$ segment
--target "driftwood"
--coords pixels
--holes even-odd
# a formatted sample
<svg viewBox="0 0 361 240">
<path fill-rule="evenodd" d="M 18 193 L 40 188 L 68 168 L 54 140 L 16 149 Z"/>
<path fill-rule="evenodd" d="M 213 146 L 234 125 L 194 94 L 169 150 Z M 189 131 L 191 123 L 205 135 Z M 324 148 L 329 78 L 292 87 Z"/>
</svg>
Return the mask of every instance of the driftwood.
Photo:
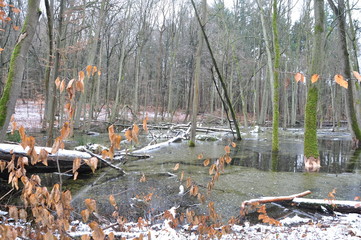
<svg viewBox="0 0 361 240">
<path fill-rule="evenodd" d="M 345 201 L 335 200 L 321 199 L 317 199 L 301 198 L 304 196 L 311 194 L 311 191 L 307 191 L 289 196 L 271 197 L 265 197 L 257 199 L 253 199 L 246 201 L 242 202 L 241 208 L 241 212 L 244 213 L 247 206 L 254 204 L 261 204 L 275 202 L 280 202 L 282 205 L 295 206 L 303 208 L 313 209 L 327 211 L 331 212 L 335 211 L 343 213 L 361 213 L 361 201 Z"/>
</svg>

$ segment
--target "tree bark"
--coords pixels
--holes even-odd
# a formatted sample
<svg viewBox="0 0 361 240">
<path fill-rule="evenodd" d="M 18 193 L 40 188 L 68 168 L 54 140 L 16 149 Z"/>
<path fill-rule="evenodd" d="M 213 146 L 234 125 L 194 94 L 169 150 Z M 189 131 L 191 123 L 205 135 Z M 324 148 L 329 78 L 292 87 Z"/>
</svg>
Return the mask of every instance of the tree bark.
<svg viewBox="0 0 361 240">
<path fill-rule="evenodd" d="M 318 89 L 316 83 L 311 83 L 311 86 L 308 82 L 309 86 L 305 111 L 305 122 L 304 145 L 304 154 L 305 158 L 309 158 L 313 157 L 315 159 L 319 158 L 317 135 L 317 116 L 318 94 Z M 324 0 L 314 0 L 314 11 L 315 21 L 313 43 L 313 47 L 311 67 L 310 76 L 317 74 L 321 74 L 322 70 L 323 56 L 324 22 Z"/>
<path fill-rule="evenodd" d="M 273 0 L 273 12 L 272 21 L 273 39 L 274 57 L 273 76 L 274 74 L 273 82 L 274 80 L 273 89 L 273 105 L 273 118 L 272 125 L 273 129 L 272 138 L 272 151 L 276 153 L 279 149 L 279 136 L 278 132 L 279 128 L 279 77 L 280 61 L 280 57 L 281 57 L 279 44 L 278 33 L 278 25 L 277 27 L 278 13 L 277 0 Z"/>
<path fill-rule="evenodd" d="M 53 40 L 53 15 L 49 0 L 45 0 L 45 4 L 47 19 L 48 41 L 49 46 L 48 55 L 49 53 L 47 65 L 45 71 L 44 83 L 45 87 L 45 111 L 43 120 L 42 125 L 44 131 L 47 127 L 48 120 L 50 116 L 49 117 L 49 113 L 50 95 L 50 89 L 52 85 L 51 83 L 50 85 L 50 78 L 51 70 L 53 63 L 53 45 L 54 47 Z"/>
<path fill-rule="evenodd" d="M 193 84 L 193 96 L 192 115 L 192 119 L 190 143 L 188 144 L 191 146 L 195 146 L 195 142 L 197 123 L 197 118 L 199 107 L 199 90 L 200 80 L 201 64 L 201 60 L 203 45 L 203 40 L 202 31 L 200 28 L 198 31 L 198 45 L 196 50 L 195 63 L 194 79 Z M 202 13 L 203 15 L 202 24 L 203 26 L 206 21 L 207 7 L 207 2 L 206 0 L 202 0 Z"/>
<path fill-rule="evenodd" d="M 11 57 L 6 84 L 3 91 L 0 101 L 0 142 L 3 141 L 12 115 L 14 113 L 15 109 L 16 102 L 21 91 L 21 84 L 25 66 L 26 56 L 30 47 L 33 37 L 36 31 L 36 28 L 40 14 L 39 7 L 40 0 L 29 0 L 28 5 L 26 17 L 22 28 L 19 36 L 13 50 Z"/>
<path fill-rule="evenodd" d="M 49 111 L 48 127 L 47 136 L 47 145 L 48 147 L 52 145 L 53 139 L 53 131 L 55 119 L 56 99 L 56 88 L 55 81 L 59 74 L 60 56 L 61 41 L 61 37 L 63 33 L 63 18 L 65 7 L 65 0 L 61 0 L 60 2 L 60 6 L 58 24 L 58 31 L 56 41 L 56 47 L 54 64 L 53 75 L 51 83 L 51 96 L 48 109 Z"/>
<path fill-rule="evenodd" d="M 350 85 L 355 84 L 351 80 L 351 71 L 350 67 L 349 53 L 347 47 L 346 19 L 345 6 L 345 0 L 338 0 L 338 6 L 336 6 L 333 0 L 328 0 L 329 3 L 333 11 L 337 21 L 338 25 L 338 29 L 339 45 L 341 53 L 340 57 L 343 62 L 344 68 L 343 74 L 345 79 L 349 80 L 349 86 L 347 90 L 346 104 L 348 109 L 348 120 L 351 126 L 351 133 L 359 142 L 361 145 L 361 130 L 360 130 L 354 105 L 353 92 L 353 87 Z"/>
</svg>

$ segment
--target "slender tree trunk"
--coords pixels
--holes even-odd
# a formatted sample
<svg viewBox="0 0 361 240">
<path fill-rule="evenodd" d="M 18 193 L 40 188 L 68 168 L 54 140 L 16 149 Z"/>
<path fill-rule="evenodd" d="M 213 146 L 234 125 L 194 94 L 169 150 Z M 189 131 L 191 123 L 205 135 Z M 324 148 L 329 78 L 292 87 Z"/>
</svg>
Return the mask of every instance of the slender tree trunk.
<svg viewBox="0 0 361 240">
<path fill-rule="evenodd" d="M 273 0 L 273 10 L 272 23 L 273 37 L 274 59 L 274 66 L 273 73 L 274 77 L 273 92 L 274 93 L 273 98 L 273 122 L 272 127 L 273 125 L 272 142 L 272 151 L 276 153 L 279 149 L 279 136 L 278 132 L 279 128 L 279 76 L 280 60 L 281 54 L 280 56 L 280 51 L 278 35 L 278 26 L 277 28 L 278 13 L 277 0 Z"/>
<path fill-rule="evenodd" d="M 198 31 L 198 44 L 196 52 L 195 61 L 194 81 L 193 82 L 193 93 L 192 122 L 191 129 L 190 146 L 195 146 L 195 140 L 197 124 L 197 118 L 199 107 L 199 90 L 200 80 L 201 64 L 201 60 L 203 45 L 203 40 L 202 31 L 200 28 Z M 202 21 L 202 25 L 206 22 L 207 6 L 207 2 L 206 0 L 202 0 L 202 15 L 203 13 Z"/>
<path fill-rule="evenodd" d="M 50 92 L 51 98 L 49 104 L 49 113 L 47 137 L 47 146 L 51 146 L 53 141 L 53 131 L 55 119 L 56 99 L 56 88 L 55 81 L 59 74 L 60 56 L 61 41 L 61 37 L 63 33 L 63 21 L 65 5 L 65 1 L 61 0 L 60 3 L 59 17 L 58 22 L 58 26 L 57 30 L 58 30 L 56 42 L 56 47 L 54 64 L 53 75 L 51 83 L 51 94 Z"/>
<path fill-rule="evenodd" d="M 48 40 L 49 46 L 48 59 L 45 71 L 44 83 L 45 87 L 45 107 L 44 116 L 42 124 L 42 129 L 45 130 L 47 129 L 47 125 L 49 117 L 50 92 L 50 89 L 52 85 L 50 82 L 50 78 L 51 70 L 53 63 L 53 19 L 52 8 L 50 5 L 49 0 L 45 0 L 45 4 L 47 19 Z"/>
<path fill-rule="evenodd" d="M 39 7 L 40 0 L 29 0 L 28 5 L 26 17 L 12 53 L 10 62 L 9 67 L 7 79 L 3 92 L 0 99 L 0 141 L 3 141 L 10 121 L 10 119 L 15 110 L 16 102 L 21 91 L 21 84 L 24 72 L 26 57 L 36 30 L 36 28 L 40 14 Z"/>
</svg>

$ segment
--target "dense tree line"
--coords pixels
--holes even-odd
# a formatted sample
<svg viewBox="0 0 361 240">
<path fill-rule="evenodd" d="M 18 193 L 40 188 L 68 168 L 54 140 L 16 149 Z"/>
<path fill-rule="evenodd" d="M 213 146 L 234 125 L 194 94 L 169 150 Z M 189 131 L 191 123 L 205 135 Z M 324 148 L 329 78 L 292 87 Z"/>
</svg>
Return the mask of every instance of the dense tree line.
<svg viewBox="0 0 361 240">
<path fill-rule="evenodd" d="M 107 119 L 112 123 L 121 117 L 126 105 L 135 113 L 154 112 L 154 121 L 171 120 L 176 111 L 184 112 L 188 121 L 192 110 L 193 86 L 196 67 L 197 51 L 199 42 L 198 23 L 190 1 L 172 0 L 104 0 L 98 1 L 76 0 L 45 0 L 44 8 L 26 59 L 21 89 L 17 89 L 23 99 L 43 99 L 46 106 L 43 128 L 54 124 L 54 115 L 60 115 L 60 125 L 66 118 L 64 112 L 65 94 L 54 87 L 56 78 L 67 83 L 72 79 L 77 79 L 80 71 L 87 72 L 87 66 L 95 66 L 97 71 L 84 77 L 84 93 L 77 93 L 74 123 L 76 127 L 88 128 L 91 120 L 97 118 L 101 110 L 105 111 Z M 272 91 L 279 93 L 279 127 L 295 126 L 298 122 L 303 124 L 307 94 L 310 85 L 305 83 L 310 80 L 315 68 L 311 70 L 314 29 L 313 0 L 304 0 L 300 9 L 296 9 L 293 1 L 270 1 L 234 0 L 232 8 L 226 8 L 222 0 L 208 1 L 205 29 L 217 63 L 225 80 L 233 106 L 242 125 L 265 124 L 273 117 Z M 357 59 L 358 54 L 359 22 L 353 18 L 360 10 L 354 8 L 352 0 L 339 0 L 334 4 L 329 0 L 324 6 L 324 37 L 321 41 L 321 47 L 324 53 L 318 82 L 317 120 L 319 128 L 327 120 L 336 128 L 347 115 L 346 101 L 349 93 L 336 84 L 333 78 L 335 74 L 344 74 L 344 57 L 339 42 L 340 35 L 337 30 L 341 13 L 344 17 L 350 71 L 359 71 Z M 0 55 L 1 92 L 5 85 L 12 51 L 19 35 L 18 26 L 23 26 L 27 8 L 26 0 L 10 1 L 2 9 L 11 20 L 2 20 L 0 35 L 0 47 L 4 49 Z M 216 85 L 220 85 L 208 49 L 203 47 L 200 54 L 199 97 L 199 113 L 216 113 L 224 119 L 222 102 L 217 93 Z M 345 75 L 354 92 L 355 115 L 360 116 L 360 87 L 353 75 Z M 307 81 L 295 81 L 295 76 L 300 71 Z M 270 79 L 275 73 L 279 83 L 275 89 Z M 278 62 L 276 68 L 267 66 L 269 60 Z M 196 2 L 198 10 L 202 9 L 200 1 Z M 12 11 L 12 5 L 21 12 Z M 297 12 L 301 13 L 298 18 L 294 17 Z M 275 38 L 275 25 L 278 30 Z M 221 95 L 225 92 L 220 87 Z"/>
</svg>

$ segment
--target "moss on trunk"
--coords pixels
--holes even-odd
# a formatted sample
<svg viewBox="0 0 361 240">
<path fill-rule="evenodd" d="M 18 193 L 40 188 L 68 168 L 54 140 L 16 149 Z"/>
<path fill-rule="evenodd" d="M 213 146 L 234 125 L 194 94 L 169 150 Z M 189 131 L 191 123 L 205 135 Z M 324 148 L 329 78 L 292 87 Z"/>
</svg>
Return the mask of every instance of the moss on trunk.
<svg viewBox="0 0 361 240">
<path fill-rule="evenodd" d="M 278 35 L 277 20 L 278 16 L 277 12 L 278 10 L 277 5 L 277 1 L 273 1 L 273 12 L 272 23 L 273 35 L 274 57 L 274 69 L 273 74 L 274 78 L 273 79 L 274 83 L 273 86 L 274 90 L 273 101 L 273 121 L 272 128 L 273 126 L 272 143 L 272 151 L 276 153 L 279 149 L 279 138 L 278 134 L 279 122 L 279 79 L 280 57 L 280 51 Z"/>
<path fill-rule="evenodd" d="M 14 72 L 16 68 L 16 66 L 15 62 L 20 52 L 21 47 L 21 43 L 17 43 L 12 53 L 9 67 L 9 71 L 7 81 L 0 100 L 0 128 L 4 126 L 7 114 L 7 104 L 10 98 L 10 94 L 13 83 L 14 77 Z"/>
<path fill-rule="evenodd" d="M 307 158 L 311 157 L 318 158 L 319 156 L 318 148 L 317 133 L 317 110 L 318 94 L 318 90 L 316 86 L 311 86 L 309 89 L 307 96 L 307 100 L 305 112 L 305 125 L 304 148 L 304 154 Z"/>
</svg>

